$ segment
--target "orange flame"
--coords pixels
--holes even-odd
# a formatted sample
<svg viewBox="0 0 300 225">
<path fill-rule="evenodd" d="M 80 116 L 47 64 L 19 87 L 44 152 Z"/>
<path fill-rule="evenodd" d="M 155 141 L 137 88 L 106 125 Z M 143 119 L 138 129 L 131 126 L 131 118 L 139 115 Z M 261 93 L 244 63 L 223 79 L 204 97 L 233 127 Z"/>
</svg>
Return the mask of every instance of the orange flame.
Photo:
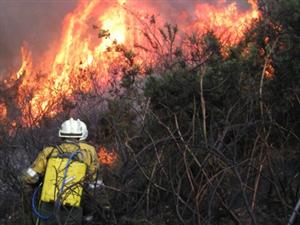
<svg viewBox="0 0 300 225">
<path fill-rule="evenodd" d="M 196 29 L 202 33 L 208 30 L 214 31 L 215 34 L 224 44 L 231 45 L 235 44 L 241 40 L 244 36 L 244 35 L 252 21 L 259 18 L 260 16 L 256 2 L 253 0 L 248 0 L 251 7 L 250 9 L 244 12 L 240 12 L 238 8 L 236 3 L 234 2 L 226 6 L 223 6 L 224 1 L 219 0 L 218 5 L 222 6 L 220 7 L 204 3 L 197 5 L 195 14 L 196 14 L 197 19 L 193 25 L 188 29 Z"/>
<path fill-rule="evenodd" d="M 110 54 L 106 52 L 107 47 L 111 46 L 113 42 L 124 43 L 126 39 L 125 17 L 124 13 L 117 5 L 113 5 L 106 3 L 106 8 L 102 10 L 99 0 L 93 0 L 89 1 L 81 1 L 75 11 L 67 16 L 64 22 L 61 40 L 58 48 L 52 57 L 53 48 L 46 54 L 51 56 L 42 60 L 49 63 L 44 69 L 48 68 L 48 74 L 43 75 L 34 71 L 28 76 L 24 76 L 21 86 L 19 88 L 19 97 L 18 102 L 19 106 L 22 110 L 23 115 L 22 117 L 24 125 L 29 126 L 37 123 L 45 115 L 50 116 L 54 116 L 62 110 L 60 105 L 63 97 L 72 98 L 74 91 L 79 90 L 86 93 L 92 89 L 93 81 L 94 77 L 90 77 L 90 73 L 86 73 L 85 69 L 89 69 L 97 74 L 97 82 L 105 86 L 109 79 L 107 69 L 113 53 Z M 109 29 L 110 37 L 106 39 L 98 39 L 94 32 L 90 28 L 89 24 L 91 17 L 98 16 L 97 20 L 92 22 L 98 24 L 102 24 L 101 29 L 105 30 Z M 18 79 L 26 68 L 30 68 L 32 64 L 30 60 L 30 55 L 23 47 L 21 50 L 23 61 L 22 65 L 17 74 Z M 29 103 L 26 102 L 29 94 L 33 96 Z M 96 14 L 100 11 L 100 16 Z"/>
<path fill-rule="evenodd" d="M 30 52 L 27 44 L 25 43 L 24 43 L 21 48 L 21 50 L 22 64 L 20 68 L 16 74 L 16 78 L 19 79 L 25 73 L 26 73 L 30 74 L 32 70 L 32 59 L 31 52 Z"/>
<path fill-rule="evenodd" d="M 117 158 L 117 154 L 114 152 L 110 152 L 103 147 L 100 147 L 100 148 L 98 152 L 98 156 L 100 163 L 107 165 L 111 165 L 115 162 Z"/>
<path fill-rule="evenodd" d="M 33 64 L 30 51 L 26 45 L 21 48 L 22 62 L 21 66 L 16 75 L 17 80 L 22 77 L 19 87 L 17 103 L 22 112 L 22 122 L 24 126 L 36 125 L 44 116 L 51 117 L 62 111 L 62 102 L 64 98 L 72 100 L 75 92 L 78 91 L 85 93 L 92 91 L 95 84 L 99 87 L 106 87 L 111 78 L 108 71 L 112 63 L 118 59 L 118 53 L 113 51 L 107 51 L 114 43 L 123 44 L 133 48 L 133 43 L 137 41 L 145 42 L 146 41 L 139 32 L 142 28 L 142 24 L 139 28 L 140 18 L 133 17 L 123 6 L 127 0 L 88 0 L 81 0 L 75 10 L 66 17 L 63 24 L 61 38 L 59 43 L 53 43 L 52 47 L 47 51 L 41 61 Z M 223 41 L 231 45 L 236 43 L 243 38 L 244 34 L 252 20 L 260 17 L 255 0 L 248 0 L 251 8 L 243 12 L 239 11 L 236 3 L 232 3 L 228 5 L 224 4 L 224 0 L 219 0 L 218 6 L 214 6 L 207 4 L 198 4 L 195 10 L 195 15 L 196 19 L 187 26 L 183 22 L 178 24 L 179 28 L 184 31 L 189 32 L 197 30 L 203 33 L 209 30 L 213 30 L 218 37 Z M 144 2 L 136 2 L 136 8 L 142 9 L 146 11 L 155 11 Z M 98 39 L 95 29 L 100 30 Z M 130 30 L 128 27 L 133 25 L 137 26 Z M 146 62 L 148 61 L 150 57 L 146 57 Z M 146 43 L 139 43 L 142 45 Z"/>
</svg>

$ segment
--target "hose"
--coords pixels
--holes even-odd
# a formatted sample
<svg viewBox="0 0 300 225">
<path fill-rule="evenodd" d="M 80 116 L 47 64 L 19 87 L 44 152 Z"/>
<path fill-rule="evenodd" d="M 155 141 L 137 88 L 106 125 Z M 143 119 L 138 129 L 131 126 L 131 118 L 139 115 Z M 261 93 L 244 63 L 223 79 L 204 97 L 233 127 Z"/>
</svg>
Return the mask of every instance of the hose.
<svg viewBox="0 0 300 225">
<path fill-rule="evenodd" d="M 36 203 L 39 190 L 41 188 L 42 184 L 41 182 L 40 184 L 34 191 L 31 203 L 32 203 L 32 210 L 33 212 L 39 219 L 44 220 L 48 220 L 54 215 L 53 213 L 49 215 L 44 215 L 39 212 L 36 206 Z"/>
</svg>

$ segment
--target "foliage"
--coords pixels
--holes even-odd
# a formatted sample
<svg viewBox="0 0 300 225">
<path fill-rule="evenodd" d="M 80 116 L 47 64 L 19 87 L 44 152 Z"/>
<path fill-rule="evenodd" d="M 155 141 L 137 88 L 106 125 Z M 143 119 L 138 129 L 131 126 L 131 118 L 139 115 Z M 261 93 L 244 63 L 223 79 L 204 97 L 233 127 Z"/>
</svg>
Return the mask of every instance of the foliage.
<svg viewBox="0 0 300 225">
<path fill-rule="evenodd" d="M 132 50 L 116 43 L 113 47 L 116 52 L 120 53 L 119 63 L 112 66 L 111 71 L 122 74 L 120 85 L 112 83 L 110 91 L 105 93 L 95 91 L 89 94 L 78 92 L 74 98 L 77 104 L 65 101 L 63 113 L 53 118 L 43 118 L 38 127 L 32 128 L 15 127 L 14 133 L 9 135 L 7 123 L 2 123 L 0 155 L 3 159 L 0 164 L 3 173 L 0 173 L 1 195 L 8 195 L 16 201 L 16 205 L 6 208 L 4 218 L 18 214 L 10 224 L 19 224 L 23 220 L 20 205 L 27 205 L 21 200 L 18 176 L 21 169 L 26 167 L 45 143 L 58 142 L 58 138 L 51 138 L 60 122 L 69 115 L 78 116 L 88 123 L 91 142 L 96 145 L 104 146 L 118 154 L 118 160 L 112 165 L 103 165 L 102 171 L 109 195 L 113 210 L 111 218 L 103 218 L 101 206 L 97 202 L 97 198 L 90 198 L 90 204 L 96 219 L 95 224 L 100 221 L 112 224 L 238 224 L 286 224 L 299 197 L 300 184 L 299 179 L 299 150 L 300 114 L 299 35 L 299 0 L 273 0 L 259 2 L 264 17 L 252 26 L 244 40 L 226 50 L 211 31 L 203 35 L 189 34 L 183 42 L 178 41 L 179 32 L 176 26 L 169 24 L 155 31 L 156 19 L 153 15 L 145 26 L 143 33 L 150 45 L 136 47 L 140 51 L 152 51 L 154 60 L 146 64 L 140 64 L 136 50 Z M 6 91 L 6 98 L 12 98 L 17 85 Z M 101 38 L 109 37 L 109 31 L 103 30 L 98 33 Z"/>
</svg>

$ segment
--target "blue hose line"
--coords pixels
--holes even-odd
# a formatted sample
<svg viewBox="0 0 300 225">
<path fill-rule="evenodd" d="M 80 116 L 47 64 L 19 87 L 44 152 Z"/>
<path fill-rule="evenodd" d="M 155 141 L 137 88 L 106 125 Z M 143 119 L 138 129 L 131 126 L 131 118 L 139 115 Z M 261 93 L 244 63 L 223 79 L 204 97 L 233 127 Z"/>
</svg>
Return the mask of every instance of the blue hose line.
<svg viewBox="0 0 300 225">
<path fill-rule="evenodd" d="M 41 185 L 39 185 L 35 190 L 33 194 L 32 201 L 32 208 L 33 212 L 39 219 L 44 220 L 49 220 L 54 214 L 47 215 L 47 216 L 40 213 L 37 208 L 36 203 L 37 196 Z M 68 169 L 74 157 L 82 151 L 78 150 L 74 152 L 68 157 L 68 159 L 64 173 L 64 175 L 61 187 L 58 193 L 59 193 L 58 196 L 60 196 L 63 192 L 66 180 Z M 58 198 L 55 202 L 55 208 L 59 208 L 61 205 L 61 203 Z"/>
<path fill-rule="evenodd" d="M 38 193 L 41 186 L 40 184 L 34 191 L 32 199 L 32 208 L 33 212 L 36 216 L 42 220 L 49 220 L 53 215 L 53 213 L 49 215 L 46 216 L 46 215 L 41 214 L 38 210 L 36 206 L 36 202 Z"/>
</svg>

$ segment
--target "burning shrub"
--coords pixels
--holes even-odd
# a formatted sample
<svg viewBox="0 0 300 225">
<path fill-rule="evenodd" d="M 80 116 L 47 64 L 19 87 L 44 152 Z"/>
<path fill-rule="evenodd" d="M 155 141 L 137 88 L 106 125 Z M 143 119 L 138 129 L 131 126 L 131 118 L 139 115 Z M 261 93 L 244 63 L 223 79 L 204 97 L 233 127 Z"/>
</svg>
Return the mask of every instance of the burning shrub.
<svg viewBox="0 0 300 225">
<path fill-rule="evenodd" d="M 60 121 L 69 116 L 79 117 L 88 124 L 91 143 L 108 148 L 99 150 L 100 161 L 104 164 L 104 182 L 110 194 L 116 224 L 142 224 L 146 223 L 169 224 L 241 224 L 282 223 L 286 221 L 299 193 L 298 169 L 296 164 L 299 157 L 297 153 L 299 124 L 299 109 L 298 42 L 294 19 L 272 18 L 266 17 L 249 30 L 244 39 L 240 37 L 239 28 L 236 41 L 223 32 L 232 33 L 231 26 L 236 30 L 243 19 L 258 18 L 257 5 L 251 0 L 251 10 L 239 14 L 236 4 L 229 4 L 222 13 L 221 7 L 215 8 L 206 5 L 198 5 L 195 26 L 188 26 L 187 30 L 198 27 L 200 32 L 187 33 L 182 40 L 183 27 L 167 24 L 161 26 L 158 18 L 154 16 L 138 17 L 140 31 L 131 37 L 123 23 L 139 16 L 122 7 L 105 3 L 104 10 L 97 1 L 82 2 L 65 20 L 62 41 L 49 72 L 43 73 L 31 70 L 30 53 L 24 50 L 22 69 L 12 81 L 4 84 L 0 90 L 7 90 L 0 100 L 0 120 L 16 118 L 11 135 L 7 123 L 1 123 L 1 155 L 3 159 L 0 164 L 4 172 L 0 177 L 3 187 L 2 193 L 9 193 L 16 202 L 21 205 L 20 191 L 17 176 L 20 171 L 46 143 L 57 143 L 56 130 Z M 93 38 L 87 27 L 82 25 L 98 11 L 102 12 L 99 21 L 97 45 L 90 45 L 87 41 Z M 199 19 L 209 20 L 201 14 L 203 7 L 221 20 L 221 24 L 215 23 L 203 32 Z M 96 217 L 105 222 L 98 207 L 96 198 L 89 201 L 94 208 Z M 233 12 L 233 20 L 227 20 L 227 12 Z M 273 74 L 270 80 L 265 76 L 269 69 Z M 289 43 L 293 43 L 294 48 L 288 48 Z M 143 40 L 132 44 L 133 40 Z"/>
</svg>

